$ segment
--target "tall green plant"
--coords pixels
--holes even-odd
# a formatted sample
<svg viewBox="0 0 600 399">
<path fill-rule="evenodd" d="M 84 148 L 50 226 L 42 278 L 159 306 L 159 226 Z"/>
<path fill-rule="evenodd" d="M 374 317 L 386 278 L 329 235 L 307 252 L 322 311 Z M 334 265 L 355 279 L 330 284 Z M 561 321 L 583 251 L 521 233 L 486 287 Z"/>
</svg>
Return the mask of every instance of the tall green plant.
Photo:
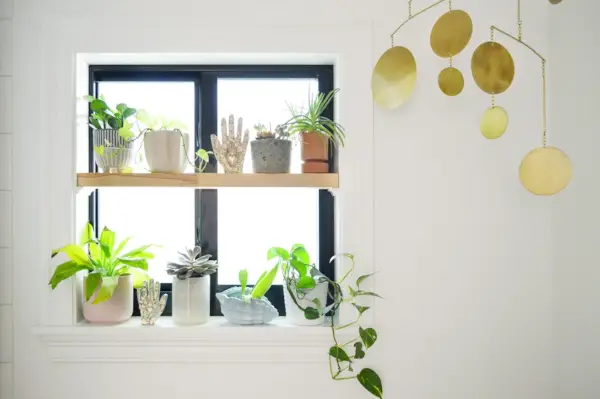
<svg viewBox="0 0 600 399">
<path fill-rule="evenodd" d="M 118 129 L 121 137 L 125 139 L 128 139 L 134 136 L 133 132 L 130 129 L 134 126 L 128 119 L 136 114 L 137 110 L 134 108 L 128 107 L 127 104 L 123 103 L 118 104 L 114 110 L 106 104 L 105 98 L 102 95 L 98 98 L 88 95 L 87 95 L 82 98 L 89 102 L 92 113 L 89 119 L 89 125 L 95 129 Z"/>
<path fill-rule="evenodd" d="M 343 256 L 351 261 L 351 267 L 341 279 L 337 282 L 330 279 L 321 273 L 310 263 L 310 259 L 303 245 L 295 244 L 290 251 L 277 247 L 269 249 L 267 259 L 278 258 L 277 266 L 281 267 L 287 289 L 295 305 L 303 311 L 306 319 L 313 320 L 329 312 L 331 321 L 330 326 L 334 345 L 329 348 L 329 367 L 331 378 L 336 381 L 356 379 L 365 389 L 378 398 L 383 398 L 383 388 L 381 379 L 375 371 L 369 368 L 363 368 L 355 373 L 356 362 L 365 358 L 367 352 L 375 343 L 377 339 L 377 331 L 372 328 L 364 328 L 359 324 L 363 315 L 370 307 L 359 305 L 358 299 L 365 296 L 377 297 L 381 298 L 377 293 L 363 290 L 361 286 L 372 274 L 360 276 L 354 284 L 346 284 L 348 295 L 344 294 L 343 284 L 355 268 L 354 256 L 346 252 Z M 314 302 L 315 306 L 302 307 L 295 298 L 301 298 L 319 282 L 329 282 L 331 289 L 329 295 L 332 303 L 328 305 Z M 341 326 L 335 326 L 335 317 L 342 304 L 350 304 L 357 312 L 356 320 Z M 358 338 L 345 342 L 339 342 L 337 332 L 354 326 L 358 328 Z M 338 256 L 333 256 L 329 262 L 333 262 Z"/>
<path fill-rule="evenodd" d="M 330 141 L 337 146 L 344 146 L 345 136 L 345 132 L 343 126 L 324 116 L 323 113 L 332 102 L 339 89 L 335 89 L 326 94 L 320 93 L 313 97 L 309 97 L 308 106 L 306 110 L 302 109 L 298 109 L 288 103 L 288 107 L 291 114 L 291 119 L 286 124 L 290 135 L 296 135 L 307 132 L 314 132 L 319 134 Z"/>
<path fill-rule="evenodd" d="M 148 260 L 155 256 L 149 250 L 153 245 L 145 245 L 122 254 L 130 238 L 125 239 L 117 244 L 115 233 L 105 227 L 102 232 L 99 239 L 95 236 L 93 226 L 88 222 L 83 232 L 79 244 L 70 244 L 52 251 L 52 259 L 60 253 L 66 254 L 70 260 L 58 265 L 49 283 L 52 289 L 56 288 L 59 283 L 71 277 L 81 270 L 88 271 L 85 287 L 85 297 L 88 302 L 97 289 L 99 289 L 93 304 L 98 304 L 111 298 L 118 284 L 120 275 L 133 275 L 135 288 L 139 288 L 147 278 Z"/>
</svg>

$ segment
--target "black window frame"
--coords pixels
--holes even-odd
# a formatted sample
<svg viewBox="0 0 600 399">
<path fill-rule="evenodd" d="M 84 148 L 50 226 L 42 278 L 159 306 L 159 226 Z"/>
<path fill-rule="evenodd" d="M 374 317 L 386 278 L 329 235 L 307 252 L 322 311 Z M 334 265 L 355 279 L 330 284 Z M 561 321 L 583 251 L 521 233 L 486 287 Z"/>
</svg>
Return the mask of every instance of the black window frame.
<svg viewBox="0 0 600 399">
<path fill-rule="evenodd" d="M 96 96 L 99 90 L 99 81 L 116 81 L 141 82 L 145 81 L 162 82 L 184 81 L 195 83 L 195 148 L 212 149 L 210 135 L 219 132 L 217 88 L 219 78 L 262 79 L 277 79 L 310 78 L 318 80 L 318 89 L 321 94 L 333 90 L 333 65 L 89 65 L 89 94 Z M 195 243 L 203 247 L 203 252 L 212 254 L 218 261 L 218 189 L 195 189 Z M 335 251 L 335 199 L 327 189 L 320 189 L 318 197 L 319 205 L 319 257 L 317 265 L 322 273 L 335 280 L 335 263 L 329 263 Z M 218 272 L 211 276 L 211 302 L 210 316 L 222 316 L 215 294 L 235 285 L 218 285 Z M 95 189 L 89 196 L 89 219 L 98 234 L 100 227 L 97 222 L 99 214 L 99 190 Z M 274 285 L 266 295 L 278 310 L 281 316 L 285 316 L 285 310 L 282 285 Z M 170 295 L 164 315 L 171 316 L 172 283 L 161 283 L 161 291 Z M 97 174 L 98 170 L 93 159 L 92 132 L 90 127 L 89 132 L 89 171 Z M 329 146 L 329 172 L 337 172 L 337 159 L 335 146 Z M 217 162 L 212 158 L 204 173 L 217 173 Z M 324 116 L 334 119 L 334 102 L 324 111 Z M 139 316 L 139 308 L 134 294 L 134 316 Z"/>
</svg>

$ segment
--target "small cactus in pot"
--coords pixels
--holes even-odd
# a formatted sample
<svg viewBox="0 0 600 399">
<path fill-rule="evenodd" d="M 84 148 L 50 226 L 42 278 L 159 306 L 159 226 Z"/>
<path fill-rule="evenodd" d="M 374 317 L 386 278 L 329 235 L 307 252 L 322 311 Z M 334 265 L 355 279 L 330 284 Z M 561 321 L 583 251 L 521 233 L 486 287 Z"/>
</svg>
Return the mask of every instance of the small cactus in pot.
<svg viewBox="0 0 600 399">
<path fill-rule="evenodd" d="M 211 260 L 212 255 L 208 254 L 202 256 L 202 248 L 197 246 L 192 249 L 187 249 L 182 252 L 178 252 L 180 256 L 178 262 L 169 262 L 167 265 L 167 273 L 173 276 L 173 319 L 176 324 L 194 325 L 206 323 L 210 315 L 210 278 L 206 277 L 218 271 L 218 264 L 216 260 Z"/>
<path fill-rule="evenodd" d="M 257 124 L 253 127 L 256 131 L 256 139 L 250 142 L 253 169 L 254 173 L 289 173 L 291 162 L 291 148 L 292 144 L 286 125 L 277 125 L 274 132 L 263 124 Z"/>
</svg>

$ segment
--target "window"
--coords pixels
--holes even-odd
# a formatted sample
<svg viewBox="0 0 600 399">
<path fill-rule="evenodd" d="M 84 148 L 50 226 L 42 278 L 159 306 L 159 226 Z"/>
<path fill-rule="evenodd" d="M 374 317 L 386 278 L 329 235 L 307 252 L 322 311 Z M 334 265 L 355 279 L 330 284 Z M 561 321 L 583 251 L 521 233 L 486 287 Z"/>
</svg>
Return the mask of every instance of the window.
<svg viewBox="0 0 600 399">
<path fill-rule="evenodd" d="M 334 232 L 333 198 L 327 190 L 303 189 L 267 189 L 237 188 L 220 189 L 104 188 L 90 195 L 90 219 L 98 231 L 105 225 L 116 231 L 121 238 L 132 236 L 141 244 L 156 243 L 162 246 L 150 264 L 150 275 L 162 282 L 162 291 L 170 293 L 172 278 L 165 273 L 166 262 L 175 258 L 178 251 L 196 244 L 220 262 L 219 272 L 211 276 L 211 316 L 221 315 L 215 293 L 237 285 L 237 274 L 240 268 L 248 268 L 251 282 L 267 269 L 266 250 L 273 245 L 288 247 L 298 242 L 304 243 L 322 272 L 333 278 L 333 268 L 328 262 L 333 253 Z M 274 126 L 290 118 L 286 103 L 301 106 L 306 104 L 311 93 L 327 92 L 333 88 L 332 66 L 93 66 L 90 70 L 90 93 L 103 96 L 109 104 L 124 102 L 132 106 L 182 120 L 195 135 L 195 148 L 211 149 L 210 134 L 220 134 L 220 119 L 232 115 L 244 118 L 244 130 L 249 128 L 252 140 L 254 124 L 261 123 Z M 267 295 L 281 315 L 285 315 L 282 282 L 278 279 Z M 292 173 L 300 173 L 299 145 L 293 148 Z M 220 166 L 213 158 L 205 173 L 223 173 Z M 253 173 L 249 150 L 244 165 L 244 173 Z M 137 164 L 135 172 L 146 172 L 145 168 Z M 170 299 L 164 314 L 170 315 Z M 330 170 L 333 170 L 334 155 L 332 150 Z M 328 116 L 333 117 L 333 109 L 327 109 Z M 95 166 L 90 159 L 90 169 L 95 172 Z M 186 172 L 193 173 L 190 166 Z"/>
</svg>

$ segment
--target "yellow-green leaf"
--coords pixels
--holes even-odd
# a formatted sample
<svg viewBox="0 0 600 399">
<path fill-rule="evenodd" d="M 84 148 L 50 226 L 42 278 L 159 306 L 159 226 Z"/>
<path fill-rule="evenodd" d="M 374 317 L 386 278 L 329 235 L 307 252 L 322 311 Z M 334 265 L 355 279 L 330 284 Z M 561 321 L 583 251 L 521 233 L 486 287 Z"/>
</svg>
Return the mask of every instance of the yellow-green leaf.
<svg viewBox="0 0 600 399">
<path fill-rule="evenodd" d="M 92 296 L 96 290 L 102 279 L 102 276 L 97 272 L 93 272 L 95 273 L 90 273 L 85 280 L 85 298 L 86 302 L 89 301 Z"/>
<path fill-rule="evenodd" d="M 108 258 L 112 252 L 114 248 L 115 238 L 115 233 L 109 229 L 105 227 L 102 232 L 100 238 L 100 243 L 104 245 L 108 249 L 110 253 L 106 254 Z"/>
<path fill-rule="evenodd" d="M 85 266 L 90 266 L 89 258 L 85 252 L 80 246 L 74 244 L 70 244 L 63 247 L 52 252 L 52 257 L 56 256 L 59 253 L 64 253 L 72 260 L 77 264 Z"/>
<path fill-rule="evenodd" d="M 73 261 L 69 261 L 60 265 L 56 268 L 54 273 L 49 282 L 52 289 L 55 289 L 58 284 L 64 280 L 69 278 L 75 274 L 79 271 L 84 270 L 89 270 L 89 266 L 79 265 Z"/>
<path fill-rule="evenodd" d="M 98 156 L 103 156 L 105 151 L 105 147 L 102 145 L 98 146 L 94 146 L 94 150 Z"/>
<path fill-rule="evenodd" d="M 252 292 L 252 298 L 259 299 L 263 297 L 270 288 L 276 276 L 279 266 L 280 265 L 275 265 L 255 286 Z"/>
<path fill-rule="evenodd" d="M 111 298 L 118 284 L 119 276 L 111 276 L 109 277 L 103 277 L 102 279 L 100 288 L 97 293 L 96 298 L 92 304 L 97 304 L 105 301 Z"/>
</svg>

